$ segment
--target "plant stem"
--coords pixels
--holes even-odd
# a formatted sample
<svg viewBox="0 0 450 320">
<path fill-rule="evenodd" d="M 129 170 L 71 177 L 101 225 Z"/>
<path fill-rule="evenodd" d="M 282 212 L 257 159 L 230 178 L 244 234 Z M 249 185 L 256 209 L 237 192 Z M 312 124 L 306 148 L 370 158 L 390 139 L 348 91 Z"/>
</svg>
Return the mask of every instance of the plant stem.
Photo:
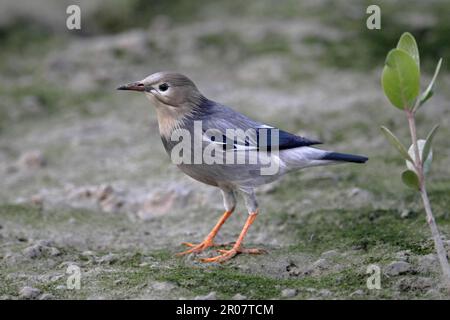
<svg viewBox="0 0 450 320">
<path fill-rule="evenodd" d="M 436 250 L 441 267 L 444 279 L 444 283 L 450 295 L 450 267 L 447 258 L 447 254 L 434 218 L 428 196 L 426 189 L 425 177 L 423 169 L 422 160 L 420 156 L 417 140 L 416 126 L 415 122 L 414 111 L 407 110 L 406 112 L 408 120 L 413 147 L 415 155 L 414 164 L 413 164 L 419 177 L 419 183 L 420 191 L 426 215 L 427 221 L 430 227 Z"/>
<path fill-rule="evenodd" d="M 447 254 L 445 249 L 438 229 L 432 212 L 431 207 L 426 190 L 425 183 L 420 190 L 427 218 L 427 221 L 430 227 L 433 238 L 434 239 L 435 247 L 444 277 L 444 283 L 450 294 L 450 267 L 447 258 Z"/>
</svg>

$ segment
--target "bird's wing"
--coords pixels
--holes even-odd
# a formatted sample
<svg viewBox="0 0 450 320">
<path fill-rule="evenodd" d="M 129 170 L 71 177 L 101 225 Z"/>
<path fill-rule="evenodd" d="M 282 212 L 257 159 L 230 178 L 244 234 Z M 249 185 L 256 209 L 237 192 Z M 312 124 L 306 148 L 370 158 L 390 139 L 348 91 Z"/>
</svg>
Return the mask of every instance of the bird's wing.
<svg viewBox="0 0 450 320">
<path fill-rule="evenodd" d="M 221 109 L 215 111 L 213 115 L 204 118 L 203 128 L 204 130 L 203 140 L 206 141 L 221 144 L 225 150 L 264 150 L 269 151 L 273 149 L 283 150 L 313 145 L 322 143 L 319 141 L 295 135 L 268 125 L 253 120 L 227 107 L 221 106 Z"/>
</svg>

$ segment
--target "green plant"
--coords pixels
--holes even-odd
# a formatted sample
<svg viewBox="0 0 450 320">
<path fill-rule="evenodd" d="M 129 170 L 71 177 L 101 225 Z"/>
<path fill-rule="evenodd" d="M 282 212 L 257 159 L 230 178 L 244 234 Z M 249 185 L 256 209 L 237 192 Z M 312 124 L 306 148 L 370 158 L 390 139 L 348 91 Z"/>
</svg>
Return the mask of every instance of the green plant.
<svg viewBox="0 0 450 320">
<path fill-rule="evenodd" d="M 405 160 L 407 168 L 401 175 L 402 181 L 409 187 L 420 192 L 427 218 L 432 234 L 444 278 L 445 283 L 450 293 L 450 269 L 445 249 L 435 221 L 426 189 L 426 176 L 431 167 L 432 157 L 432 141 L 438 129 L 438 125 L 434 126 L 425 140 L 418 139 L 417 136 L 415 116 L 417 112 L 433 94 L 434 84 L 442 63 L 442 58 L 438 63 L 433 77 L 427 88 L 420 95 L 420 57 L 416 41 L 410 33 L 403 33 L 396 47 L 388 53 L 382 75 L 382 85 L 385 95 L 394 106 L 404 111 L 408 121 L 412 144 L 408 151 L 400 141 L 390 130 L 383 126 L 381 128 L 388 140 L 398 151 Z"/>
</svg>

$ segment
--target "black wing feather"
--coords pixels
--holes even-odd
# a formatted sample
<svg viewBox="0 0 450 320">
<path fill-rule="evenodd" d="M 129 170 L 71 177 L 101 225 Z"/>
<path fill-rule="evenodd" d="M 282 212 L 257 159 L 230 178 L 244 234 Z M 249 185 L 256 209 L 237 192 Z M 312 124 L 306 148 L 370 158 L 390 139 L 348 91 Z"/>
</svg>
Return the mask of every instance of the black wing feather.
<svg viewBox="0 0 450 320">
<path fill-rule="evenodd" d="M 257 133 L 258 149 L 261 148 L 267 149 L 269 152 L 273 147 L 277 147 L 279 151 L 280 150 L 290 149 L 300 147 L 308 146 L 312 145 L 321 144 L 322 142 L 314 140 L 292 134 L 285 131 L 274 128 L 258 128 Z M 277 135 L 273 130 L 278 130 L 278 141 L 273 142 L 271 138 L 272 134 Z M 267 131 L 263 134 L 259 132 L 262 130 Z M 261 134 L 265 137 L 260 139 Z"/>
<path fill-rule="evenodd" d="M 289 133 L 285 131 L 274 128 L 256 128 L 256 136 L 257 150 L 262 149 L 266 151 L 270 151 L 274 148 L 281 150 L 289 149 L 308 146 L 319 144 L 322 144 L 322 142 L 315 140 L 310 139 Z M 224 150 L 237 149 L 238 141 L 230 139 L 224 135 L 222 136 L 223 148 Z M 278 130 L 278 139 L 272 140 L 271 136 L 272 134 L 276 135 L 276 131 L 275 133 L 274 130 Z M 253 145 L 251 144 L 247 138 L 244 142 L 244 146 L 249 147 Z M 215 141 L 214 137 L 211 137 L 211 141 Z"/>
</svg>

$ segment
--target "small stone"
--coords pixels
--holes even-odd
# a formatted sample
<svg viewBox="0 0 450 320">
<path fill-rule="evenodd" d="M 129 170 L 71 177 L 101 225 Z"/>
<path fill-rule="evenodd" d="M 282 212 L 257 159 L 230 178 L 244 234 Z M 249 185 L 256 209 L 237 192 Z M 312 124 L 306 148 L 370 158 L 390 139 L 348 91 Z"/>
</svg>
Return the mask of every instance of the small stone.
<svg viewBox="0 0 450 320">
<path fill-rule="evenodd" d="M 149 265 L 149 263 L 147 262 L 143 262 L 139 264 L 139 267 L 145 267 Z"/>
<path fill-rule="evenodd" d="M 232 298 L 232 300 L 247 300 L 248 298 L 246 296 L 239 293 L 235 294 Z"/>
<path fill-rule="evenodd" d="M 42 294 L 40 297 L 39 295 L 39 300 L 53 300 L 54 298 L 54 296 L 50 294 L 46 293 Z"/>
<path fill-rule="evenodd" d="M 118 259 L 117 255 L 110 253 L 106 255 L 100 258 L 99 258 L 97 262 L 101 264 L 111 264 L 115 263 Z"/>
<path fill-rule="evenodd" d="M 22 252 L 27 258 L 34 259 L 41 257 L 44 253 L 43 247 L 39 245 L 35 244 L 24 249 Z"/>
<path fill-rule="evenodd" d="M 393 276 L 395 276 L 409 272 L 411 269 L 411 265 L 408 263 L 404 261 L 394 261 L 387 266 L 384 271 L 386 275 Z"/>
<path fill-rule="evenodd" d="M 350 297 L 361 296 L 364 294 L 364 291 L 360 289 L 357 290 L 350 294 Z"/>
<path fill-rule="evenodd" d="M 318 293 L 322 296 L 327 297 L 328 297 L 332 295 L 332 292 L 330 290 L 326 289 L 321 289 L 321 291 L 320 289 Z"/>
<path fill-rule="evenodd" d="M 412 211 L 408 209 L 404 209 L 401 213 L 400 217 L 404 219 L 408 218 L 413 212 Z"/>
<path fill-rule="evenodd" d="M 50 256 L 55 257 L 61 255 L 60 249 L 59 251 L 57 248 L 53 247 L 49 247 L 48 250 Z"/>
<path fill-rule="evenodd" d="M 151 285 L 154 290 L 161 291 L 168 291 L 172 290 L 177 287 L 176 286 L 175 284 L 168 282 L 159 281 L 152 283 L 152 285 Z M 212 299 L 203 299 L 206 300 L 214 300 Z"/>
<path fill-rule="evenodd" d="M 102 185 L 98 187 L 99 188 L 95 191 L 95 195 L 98 201 L 100 202 L 105 200 L 115 193 L 115 191 L 113 187 L 109 185 Z"/>
<path fill-rule="evenodd" d="M 30 199 L 30 203 L 35 206 L 42 209 L 44 200 L 42 196 L 38 195 L 33 195 Z"/>
<path fill-rule="evenodd" d="M 336 250 L 328 250 L 330 251 L 323 252 L 321 256 L 324 258 L 329 258 L 334 257 L 338 255 L 338 251 Z"/>
<path fill-rule="evenodd" d="M 106 199 L 99 202 L 100 207 L 103 212 L 108 213 L 115 213 L 119 212 L 122 207 L 123 207 L 125 203 L 119 198 L 115 196 L 112 195 L 107 198 Z"/>
<path fill-rule="evenodd" d="M 281 290 L 281 296 L 287 298 L 291 298 L 296 296 L 298 292 L 297 289 L 288 288 Z"/>
<path fill-rule="evenodd" d="M 42 153 L 38 150 L 31 150 L 33 151 L 28 151 L 21 155 L 21 156 L 18 161 L 19 168 L 20 167 L 21 167 L 25 169 L 38 169 L 44 166 L 45 166 L 46 162 Z"/>
<path fill-rule="evenodd" d="M 65 290 L 66 288 L 66 286 L 64 285 L 59 285 L 54 288 L 57 290 Z"/>
<path fill-rule="evenodd" d="M 38 289 L 32 287 L 26 286 L 19 291 L 19 297 L 23 299 L 36 299 L 41 293 L 42 292 Z"/>
<path fill-rule="evenodd" d="M 49 246 L 52 242 L 45 240 L 40 240 L 35 243 L 35 244 L 30 246 L 26 248 L 22 251 L 23 255 L 31 259 L 35 259 L 43 257 L 44 255 L 48 255 L 53 257 L 58 256 L 62 253 L 57 249 L 57 248 Z"/>
<path fill-rule="evenodd" d="M 94 255 L 96 254 L 92 251 L 86 250 L 88 251 L 83 251 L 81 254 L 81 256 L 86 257 L 88 258 L 96 256 Z"/>
<path fill-rule="evenodd" d="M 196 300 L 215 300 L 217 299 L 217 295 L 216 292 L 213 291 L 206 295 L 202 296 L 197 296 L 193 299 Z"/>
<path fill-rule="evenodd" d="M 327 269 L 329 268 L 329 264 L 327 260 L 322 258 L 320 259 L 319 259 L 312 264 L 312 268 L 314 269 L 318 269 L 322 270 Z"/>
</svg>

